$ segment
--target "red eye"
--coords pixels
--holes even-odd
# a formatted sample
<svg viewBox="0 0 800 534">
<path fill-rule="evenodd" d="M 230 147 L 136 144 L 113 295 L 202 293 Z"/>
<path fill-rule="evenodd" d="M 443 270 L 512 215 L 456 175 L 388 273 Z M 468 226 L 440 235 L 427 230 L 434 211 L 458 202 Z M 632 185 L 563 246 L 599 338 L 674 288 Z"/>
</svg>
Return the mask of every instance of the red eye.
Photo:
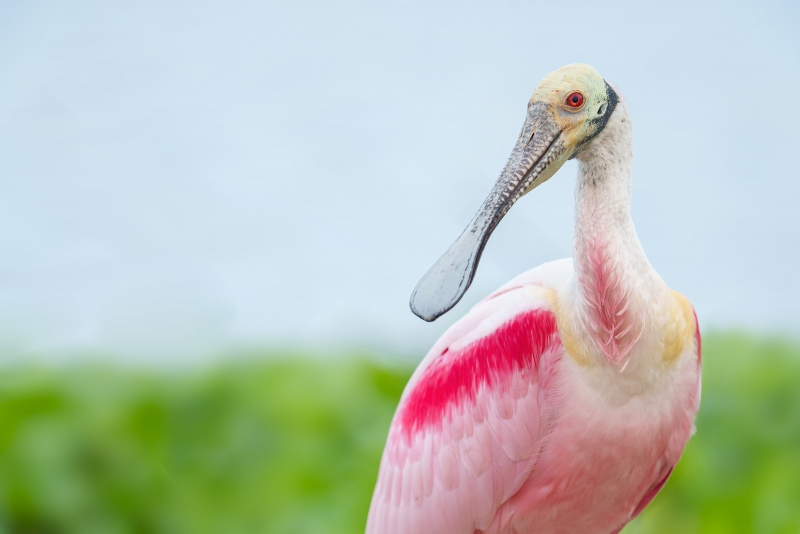
<svg viewBox="0 0 800 534">
<path fill-rule="evenodd" d="M 582 106 L 584 99 L 583 95 L 579 92 L 573 92 L 567 97 L 566 101 L 567 105 L 574 108 L 578 108 Z"/>
</svg>

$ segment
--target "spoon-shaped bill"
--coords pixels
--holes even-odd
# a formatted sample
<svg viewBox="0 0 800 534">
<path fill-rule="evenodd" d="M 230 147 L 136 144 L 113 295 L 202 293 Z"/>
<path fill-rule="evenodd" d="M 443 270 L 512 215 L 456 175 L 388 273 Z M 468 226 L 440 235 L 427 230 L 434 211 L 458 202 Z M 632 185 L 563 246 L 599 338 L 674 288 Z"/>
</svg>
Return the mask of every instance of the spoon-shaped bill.
<svg viewBox="0 0 800 534">
<path fill-rule="evenodd" d="M 566 152 L 559 138 L 560 131 L 547 105 L 540 102 L 531 104 L 520 136 L 506 166 L 482 206 L 464 231 L 445 253 L 429 270 L 418 283 L 411 296 L 410 307 L 414 314 L 427 321 L 433 321 L 448 311 L 457 304 L 469 287 L 474 277 L 481 255 L 490 236 L 502 218 L 519 198 L 552 176 L 566 159 Z"/>
</svg>

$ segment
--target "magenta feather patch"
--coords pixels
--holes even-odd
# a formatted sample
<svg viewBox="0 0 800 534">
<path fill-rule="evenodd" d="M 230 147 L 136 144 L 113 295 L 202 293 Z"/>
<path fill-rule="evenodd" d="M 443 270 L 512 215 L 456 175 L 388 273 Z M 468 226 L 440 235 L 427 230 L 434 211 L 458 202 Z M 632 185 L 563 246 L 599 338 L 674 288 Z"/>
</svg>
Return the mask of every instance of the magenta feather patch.
<svg viewBox="0 0 800 534">
<path fill-rule="evenodd" d="M 623 285 L 615 264 L 602 241 L 596 238 L 590 242 L 588 254 L 589 263 L 588 268 L 581 271 L 579 275 L 589 314 L 591 333 L 609 361 L 623 366 L 625 360 L 644 331 L 644 324 L 637 321 L 629 311 L 629 298 L 627 286 Z"/>
<path fill-rule="evenodd" d="M 535 371 L 538 367 L 541 356 L 551 345 L 559 340 L 555 316 L 548 310 L 538 309 L 519 314 L 498 328 L 489 335 L 474 342 L 459 351 L 451 352 L 446 348 L 438 358 L 432 362 L 407 398 L 399 416 L 399 422 L 408 438 L 422 428 L 440 423 L 449 408 L 473 399 L 481 386 L 491 387 L 507 379 L 514 372 Z"/>
</svg>

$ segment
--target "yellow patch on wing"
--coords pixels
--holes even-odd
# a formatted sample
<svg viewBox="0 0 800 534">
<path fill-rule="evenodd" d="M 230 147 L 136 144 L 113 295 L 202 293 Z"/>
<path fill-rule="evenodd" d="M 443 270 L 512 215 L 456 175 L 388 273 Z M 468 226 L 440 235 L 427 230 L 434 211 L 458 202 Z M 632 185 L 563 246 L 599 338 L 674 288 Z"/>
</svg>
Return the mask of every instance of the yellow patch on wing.
<svg viewBox="0 0 800 534">
<path fill-rule="evenodd" d="M 555 291 L 550 290 L 545 298 L 555 315 L 558 329 L 562 344 L 566 352 L 575 362 L 584 367 L 592 367 L 594 364 L 584 343 L 578 332 L 579 331 L 573 316 L 562 312 Z"/>
<path fill-rule="evenodd" d="M 692 342 L 695 329 L 695 320 L 692 305 L 686 297 L 675 291 L 671 291 L 675 303 L 670 310 L 670 319 L 664 332 L 662 337 L 664 345 L 663 361 L 668 366 L 674 364 L 683 352 L 686 346 Z"/>
</svg>

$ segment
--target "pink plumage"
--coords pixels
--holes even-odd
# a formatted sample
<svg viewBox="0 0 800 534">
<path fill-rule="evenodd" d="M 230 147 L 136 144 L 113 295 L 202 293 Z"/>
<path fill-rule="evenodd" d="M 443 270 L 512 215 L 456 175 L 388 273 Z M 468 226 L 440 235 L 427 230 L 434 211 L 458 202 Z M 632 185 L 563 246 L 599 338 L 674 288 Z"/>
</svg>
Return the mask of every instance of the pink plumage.
<svg viewBox="0 0 800 534">
<path fill-rule="evenodd" d="M 617 92 L 588 65 L 569 65 L 547 76 L 533 94 L 519 141 L 494 189 L 464 233 L 420 281 L 412 296 L 412 311 L 430 321 L 450 309 L 468 288 L 489 234 L 515 201 L 547 179 L 571 156 L 578 160 L 573 258 L 547 263 L 522 274 L 482 301 L 445 333 L 424 358 L 406 386 L 390 428 L 367 521 L 367 534 L 615 534 L 646 508 L 668 480 L 694 430 L 693 421 L 700 402 L 701 335 L 694 310 L 685 297 L 670 290 L 649 263 L 636 234 L 630 213 L 632 148 L 629 110 Z M 583 96 L 577 108 L 563 100 L 578 92 Z"/>
<path fill-rule="evenodd" d="M 509 383 L 517 376 L 535 376 L 541 355 L 558 343 L 555 315 L 546 310 L 538 309 L 519 314 L 486 337 L 480 339 L 458 351 L 450 352 L 448 346 L 429 366 L 404 403 L 399 413 L 399 425 L 408 439 L 413 439 L 414 433 L 431 428 L 441 429 L 441 424 L 449 409 L 464 403 L 473 403 L 478 390 L 482 388 L 495 389 L 508 389 Z"/>
<path fill-rule="evenodd" d="M 637 325 L 630 311 L 630 304 L 625 286 L 621 283 L 614 261 L 600 237 L 596 237 L 589 243 L 589 268 L 578 276 L 587 306 L 587 311 L 590 318 L 590 327 L 602 337 L 599 345 L 608 358 L 618 364 L 624 361 L 643 332 L 643 325 Z"/>
<path fill-rule="evenodd" d="M 637 515 L 654 498 L 669 476 L 693 428 L 692 421 L 699 399 L 697 364 L 687 371 L 693 378 L 683 385 L 684 404 L 659 422 L 643 416 L 638 405 L 613 417 L 597 415 L 595 399 L 574 390 L 575 365 L 563 348 L 553 315 L 539 296 L 541 276 L 561 261 L 547 264 L 522 276 L 535 280 L 498 293 L 481 303 L 446 333 L 424 360 L 407 386 L 390 431 L 368 522 L 367 533 L 402 533 L 599 532 L 609 534 Z M 621 487 L 612 496 L 594 491 L 615 478 Z M 497 324 L 481 337 L 469 340 L 484 327 Z M 603 425 L 601 433 L 593 425 Z"/>
</svg>

